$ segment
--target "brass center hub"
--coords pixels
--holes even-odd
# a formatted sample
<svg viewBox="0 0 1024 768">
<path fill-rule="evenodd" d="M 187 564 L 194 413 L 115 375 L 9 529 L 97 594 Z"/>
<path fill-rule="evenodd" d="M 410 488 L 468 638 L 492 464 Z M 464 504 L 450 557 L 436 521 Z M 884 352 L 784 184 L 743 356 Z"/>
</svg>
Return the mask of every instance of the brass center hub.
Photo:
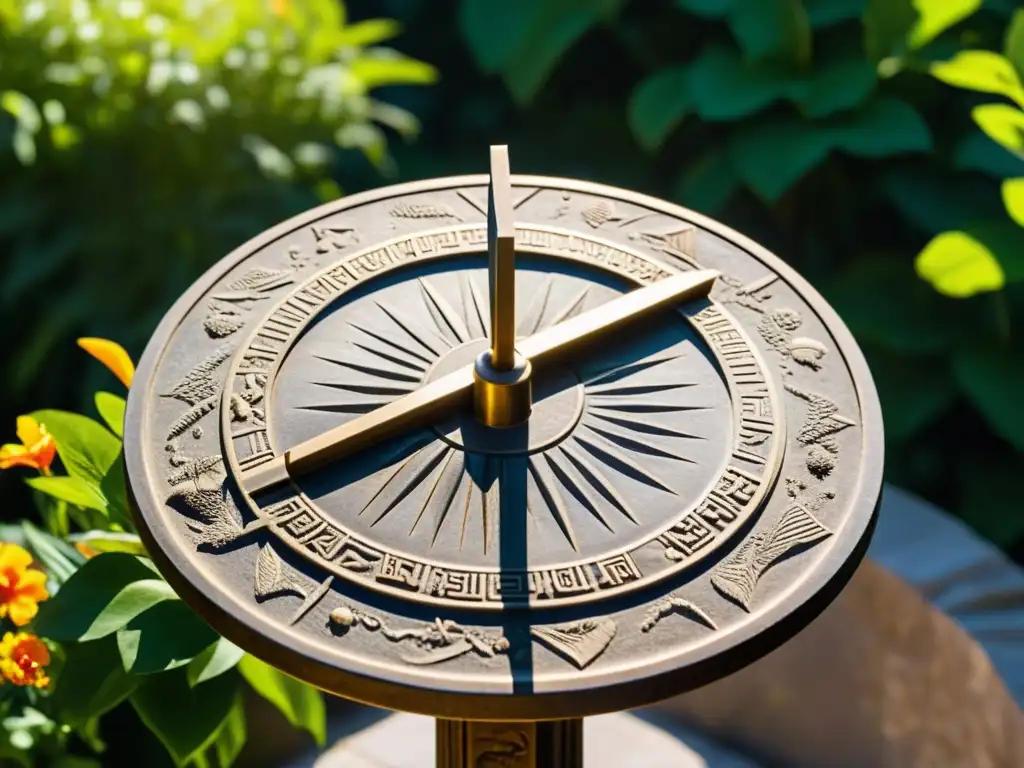
<svg viewBox="0 0 1024 768">
<path fill-rule="evenodd" d="M 532 377 L 533 394 L 532 411 L 528 420 L 516 426 L 505 428 L 492 427 L 481 423 L 470 409 L 457 413 L 435 424 L 433 428 L 440 438 L 453 447 L 472 453 L 511 455 L 537 453 L 556 445 L 572 433 L 582 416 L 584 404 L 584 389 L 577 375 L 568 367 L 557 365 L 545 366 L 542 375 Z M 440 358 L 426 374 L 423 383 L 428 383 L 464 366 L 472 365 L 479 355 L 490 348 L 487 339 L 478 339 L 455 348 Z"/>
</svg>

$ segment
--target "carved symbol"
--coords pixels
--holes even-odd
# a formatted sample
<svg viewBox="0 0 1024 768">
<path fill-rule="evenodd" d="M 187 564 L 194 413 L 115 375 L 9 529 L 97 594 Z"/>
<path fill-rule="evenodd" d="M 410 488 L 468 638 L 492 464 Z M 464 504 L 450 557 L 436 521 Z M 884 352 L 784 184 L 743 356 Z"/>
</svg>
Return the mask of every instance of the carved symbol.
<svg viewBox="0 0 1024 768">
<path fill-rule="evenodd" d="M 478 753 L 475 762 L 475 768 L 512 768 L 523 763 L 520 759 L 527 756 L 529 749 L 529 738 L 526 732 L 509 730 L 492 736 L 482 736 L 477 738 L 476 742 L 487 746 L 485 750 Z"/>
<path fill-rule="evenodd" d="M 696 259 L 696 229 L 691 225 L 679 224 L 677 223 L 664 230 L 658 231 L 643 231 L 635 233 L 643 241 L 653 248 L 662 251 L 683 261 L 694 268 L 701 268 Z"/>
<path fill-rule="evenodd" d="M 338 251 L 343 250 L 347 247 L 358 243 L 359 239 L 354 228 L 348 227 L 331 227 L 323 226 L 319 227 L 313 226 L 311 230 L 317 244 L 316 249 L 317 254 L 324 254 L 333 250 Z"/>
<path fill-rule="evenodd" d="M 289 594 L 293 594 L 305 599 L 307 594 L 303 584 L 293 577 L 286 571 L 284 563 L 269 544 L 262 547 L 257 558 L 254 573 L 254 595 L 258 601 Z"/>
<path fill-rule="evenodd" d="M 217 368 L 230 357 L 230 350 L 222 347 L 195 366 L 171 391 L 161 396 L 175 398 L 188 404 L 191 408 L 171 425 L 167 437 L 169 441 L 181 435 L 194 425 L 207 414 L 213 411 L 216 407 L 221 385 L 215 378 Z"/>
<path fill-rule="evenodd" d="M 677 613 L 704 624 L 711 629 L 717 629 L 716 625 L 706 613 L 690 601 L 671 595 L 654 604 L 646 613 L 641 626 L 641 631 L 646 633 L 652 630 L 662 619 Z"/>
<path fill-rule="evenodd" d="M 195 536 L 197 545 L 220 547 L 235 540 L 245 532 L 240 523 L 230 509 L 223 485 L 224 476 L 222 456 L 211 456 L 186 461 L 180 470 L 167 478 L 168 484 L 175 488 L 167 498 L 168 503 L 179 501 L 185 504 L 193 515 L 185 523 Z"/>
<path fill-rule="evenodd" d="M 737 602 L 740 606 L 749 611 L 750 602 L 759 579 L 771 566 L 796 547 L 808 546 L 831 535 L 830 531 L 826 528 L 804 508 L 796 503 L 787 508 L 775 525 L 766 533 L 757 533 L 747 539 L 732 557 L 720 566 L 712 577 L 711 582 L 719 592 Z"/>
<path fill-rule="evenodd" d="M 392 208 L 389 212 L 392 217 L 411 219 L 429 219 L 433 218 L 463 220 L 451 208 L 442 204 L 419 204 L 401 203 Z"/>
<path fill-rule="evenodd" d="M 764 341 L 785 359 L 790 359 L 813 370 L 819 370 L 823 359 L 827 353 L 827 348 L 821 342 L 805 337 L 794 337 L 793 333 L 802 325 L 802 318 L 796 311 L 784 308 L 773 311 L 764 317 L 758 325 L 758 331 Z M 782 369 L 786 374 L 791 373 L 783 363 Z"/>
<path fill-rule="evenodd" d="M 817 492 L 812 498 L 807 498 L 807 493 L 808 487 L 803 481 L 793 477 L 790 477 L 785 479 L 787 494 L 790 498 L 812 511 L 818 511 L 829 501 L 835 498 L 836 494 L 833 490 L 829 489 Z"/>
<path fill-rule="evenodd" d="M 585 222 L 590 226 L 595 229 L 600 227 L 607 222 L 614 222 L 619 221 L 623 218 L 616 213 L 614 205 L 611 201 L 604 200 L 600 200 L 583 210 L 581 215 Z"/>
<path fill-rule="evenodd" d="M 562 202 L 556 210 L 553 218 L 556 220 L 563 218 L 568 215 L 570 208 L 569 203 L 571 199 L 571 196 L 567 191 L 560 196 Z"/>
<path fill-rule="evenodd" d="M 331 611 L 329 616 L 331 623 L 343 630 L 359 624 L 371 632 L 379 632 L 391 642 L 400 643 L 409 640 L 423 653 L 401 657 L 407 663 L 417 665 L 432 665 L 473 652 L 482 657 L 491 658 L 507 651 L 510 642 L 502 635 L 491 635 L 479 630 L 464 627 L 450 620 L 438 618 L 432 623 L 417 629 L 392 629 L 375 616 L 347 606 L 341 606 Z"/>
<path fill-rule="evenodd" d="M 267 379 L 265 374 L 248 373 L 243 377 L 244 388 L 241 392 L 232 394 L 230 406 L 231 410 L 232 420 L 238 422 L 246 422 L 250 420 L 259 423 L 265 423 L 265 415 L 262 408 L 254 407 L 264 399 L 264 389 Z"/>
<path fill-rule="evenodd" d="M 551 627 L 533 627 L 530 632 L 536 640 L 572 663 L 580 669 L 585 668 L 604 652 L 616 634 L 616 624 L 611 618 L 599 620 L 588 619 L 573 624 Z"/>
<path fill-rule="evenodd" d="M 717 299 L 721 304 L 735 304 L 762 314 L 766 310 L 762 305 L 767 300 L 771 298 L 771 294 L 761 293 L 767 288 L 778 280 L 778 275 L 771 274 L 746 284 L 734 277 L 722 274 L 718 279 L 719 291 Z"/>
<path fill-rule="evenodd" d="M 239 330 L 244 324 L 244 314 L 251 306 L 253 302 L 268 298 L 267 293 L 292 282 L 294 278 L 292 272 L 285 270 L 276 270 L 261 268 L 255 268 L 248 271 L 240 278 L 227 285 L 224 291 L 211 295 L 204 327 L 210 338 L 223 338 Z"/>
<path fill-rule="evenodd" d="M 855 424 L 855 422 L 838 414 L 838 406 L 830 399 L 824 396 L 806 392 L 786 384 L 785 389 L 808 403 L 807 415 L 796 436 L 801 445 L 810 446 L 806 465 L 811 474 L 820 480 L 829 475 L 834 469 L 837 463 L 839 447 L 833 436 L 840 431 Z"/>
</svg>

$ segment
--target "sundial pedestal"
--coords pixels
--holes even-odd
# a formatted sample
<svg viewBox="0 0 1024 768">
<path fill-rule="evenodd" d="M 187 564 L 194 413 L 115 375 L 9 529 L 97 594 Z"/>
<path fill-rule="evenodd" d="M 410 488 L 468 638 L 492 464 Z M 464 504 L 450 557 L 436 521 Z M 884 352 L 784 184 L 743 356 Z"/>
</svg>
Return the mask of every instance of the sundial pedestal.
<svg viewBox="0 0 1024 768">
<path fill-rule="evenodd" d="M 138 529 L 158 567 L 182 598 L 228 639 L 277 668 L 339 696 L 437 718 L 437 765 L 446 768 L 582 766 L 582 717 L 641 706 L 707 684 L 763 656 L 804 627 L 841 591 L 867 549 L 882 485 L 882 426 L 878 400 L 864 359 L 845 326 L 814 289 L 779 259 L 732 230 L 685 209 L 627 191 L 574 180 L 510 175 L 505 147 L 494 147 L 490 175 L 424 181 L 356 195 L 300 215 L 252 240 L 210 269 L 170 310 L 143 354 L 129 398 L 124 435 L 127 479 Z"/>
</svg>

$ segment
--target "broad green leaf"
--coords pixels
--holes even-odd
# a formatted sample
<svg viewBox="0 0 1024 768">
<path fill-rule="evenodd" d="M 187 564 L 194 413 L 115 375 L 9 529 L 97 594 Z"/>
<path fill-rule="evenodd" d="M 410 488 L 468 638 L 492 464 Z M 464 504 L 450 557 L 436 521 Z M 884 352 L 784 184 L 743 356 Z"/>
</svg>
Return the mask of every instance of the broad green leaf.
<svg viewBox="0 0 1024 768">
<path fill-rule="evenodd" d="M 945 172 L 939 168 L 923 166 L 901 167 L 883 174 L 880 188 L 895 205 L 902 215 L 930 236 L 954 229 L 961 229 L 977 221 L 991 218 L 992 211 L 1000 205 L 995 191 L 987 180 L 974 178 L 964 179 L 961 175 Z"/>
<path fill-rule="evenodd" d="M 979 131 L 971 131 L 957 144 L 953 157 L 954 166 L 959 169 L 977 171 L 1001 179 L 1013 176 L 1024 172 L 1024 157 L 1016 156 L 984 133 Z"/>
<path fill-rule="evenodd" d="M 1012 219 L 1021 226 L 1024 227 L 1024 178 L 1006 179 L 1002 185 L 1002 196 L 1007 211 Z"/>
<path fill-rule="evenodd" d="M 64 541 L 38 529 L 31 522 L 24 520 L 21 524 L 26 546 L 46 571 L 51 580 L 56 581 L 58 586 L 63 585 L 87 561 L 82 555 Z M 54 602 L 52 596 L 49 602 Z"/>
<path fill-rule="evenodd" d="M 111 431 L 118 437 L 122 437 L 126 402 L 124 398 L 108 392 L 97 392 L 95 396 L 95 404 L 98 412 Z"/>
<path fill-rule="evenodd" d="M 155 605 L 166 600 L 178 600 L 177 596 L 169 584 L 161 579 L 145 579 L 130 583 L 123 587 L 97 615 L 88 628 L 78 639 L 83 642 L 102 638 L 121 629 L 137 616 Z"/>
<path fill-rule="evenodd" d="M 349 73 L 359 80 L 367 90 L 386 85 L 413 84 L 431 84 L 438 80 L 438 72 L 434 67 L 426 63 L 392 52 L 384 56 L 381 52 L 387 49 L 374 48 L 365 54 L 353 60 L 349 65 Z"/>
<path fill-rule="evenodd" d="M 246 743 L 247 733 L 244 699 L 238 696 L 230 712 L 212 742 L 201 752 L 194 755 L 190 764 L 196 768 L 231 768 Z"/>
<path fill-rule="evenodd" d="M 807 14 L 800 0 L 734 0 L 729 13 L 729 23 L 740 45 L 749 59 L 756 61 L 776 59 L 800 66 L 807 64 L 811 57 L 811 28 Z"/>
<path fill-rule="evenodd" d="M 131 696 L 130 701 L 143 722 L 164 745 L 177 765 L 182 766 L 196 754 L 204 750 L 214 742 L 237 705 L 239 686 L 237 676 L 223 675 L 193 688 L 189 686 L 183 670 L 174 671 L 145 678 Z"/>
<path fill-rule="evenodd" d="M 108 637 L 101 640 L 84 643 L 70 643 L 63 646 L 67 658 L 54 692 L 54 701 L 62 721 L 76 727 L 111 710 L 129 696 L 141 679 L 125 672 L 114 637 Z"/>
<path fill-rule="evenodd" d="M 1016 70 L 1019 78 L 1024 79 L 1024 8 L 1019 8 L 1014 14 L 1006 32 L 1004 47 L 1004 54 Z"/>
<path fill-rule="evenodd" d="M 926 124 L 918 112 L 905 102 L 887 97 L 874 100 L 861 109 L 834 124 L 831 134 L 836 147 L 854 155 L 868 157 L 882 157 L 911 152 L 929 152 L 932 147 L 931 137 Z"/>
<path fill-rule="evenodd" d="M 731 121 L 757 112 L 788 93 L 792 86 L 788 75 L 769 66 L 745 65 L 736 51 L 713 43 L 705 48 L 690 66 L 689 92 L 692 98 L 695 111 L 704 119 L 710 121 Z"/>
<path fill-rule="evenodd" d="M 481 69 L 486 73 L 497 73 L 501 71 L 528 37 L 530 27 L 541 8 L 541 0 L 524 0 L 514 3 L 495 3 L 490 0 L 462 0 L 459 5 L 458 19 L 462 35 Z"/>
<path fill-rule="evenodd" d="M 908 35 L 908 44 L 911 50 L 921 48 L 944 31 L 971 15 L 981 7 L 981 0 L 915 0 L 914 4 L 920 16 Z"/>
<path fill-rule="evenodd" d="M 867 6 L 867 0 L 804 0 L 804 5 L 811 25 L 816 28 L 825 27 L 842 22 L 861 18 Z"/>
<path fill-rule="evenodd" d="M 30 414 L 40 423 L 45 425 L 56 441 L 59 455 L 69 474 L 91 482 L 98 486 L 120 452 L 120 441 L 103 426 L 92 419 L 78 414 L 56 410 L 41 410 Z"/>
<path fill-rule="evenodd" d="M 153 579 L 159 575 L 147 560 L 121 553 L 108 553 L 96 556 L 86 561 L 64 584 L 58 593 L 40 606 L 40 611 L 35 623 L 35 629 L 40 635 L 62 642 L 76 640 L 86 634 L 106 606 L 128 585 L 138 581 Z"/>
<path fill-rule="evenodd" d="M 326 739 L 326 718 L 323 698 L 318 690 L 283 673 L 250 655 L 244 655 L 238 665 L 239 670 L 254 690 L 280 710 L 290 723 L 311 733 L 318 745 L 323 746 Z"/>
<path fill-rule="evenodd" d="M 226 672 L 235 667 L 244 655 L 244 651 L 225 638 L 220 638 L 192 660 L 185 671 L 190 685 L 194 686 Z"/>
<path fill-rule="evenodd" d="M 739 180 L 726 151 L 719 148 L 701 154 L 701 158 L 681 175 L 674 189 L 673 197 L 677 202 L 706 214 L 714 214 L 722 208 L 739 186 Z"/>
<path fill-rule="evenodd" d="M 956 298 L 965 298 L 980 293 L 1001 289 L 1005 283 L 1005 276 L 1002 267 L 989 249 L 977 240 L 964 232 L 955 231 L 941 234 L 932 239 L 916 259 L 915 266 L 920 277 L 930 283 L 941 293 Z"/>
<path fill-rule="evenodd" d="M 685 67 L 669 67 L 652 74 L 637 85 L 633 92 L 629 106 L 629 124 L 640 145 L 649 151 L 656 151 L 691 108 L 692 101 L 689 90 L 689 70 Z"/>
<path fill-rule="evenodd" d="M 999 262 L 1007 283 L 1024 281 L 1024 229 L 1007 217 L 1001 216 L 995 219 L 974 222 L 962 229 L 970 236 L 987 248 Z"/>
<path fill-rule="evenodd" d="M 1008 59 L 999 54 L 988 51 L 969 50 L 960 52 L 951 60 L 932 64 L 930 70 L 932 75 L 950 85 L 978 92 L 993 93 L 1008 97 L 1024 108 L 1024 88 L 1016 71 Z"/>
<path fill-rule="evenodd" d="M 101 553 L 108 552 L 120 552 L 145 557 L 149 555 L 139 537 L 135 534 L 95 530 L 80 534 L 71 534 L 70 539 L 73 543 L 86 545 L 91 549 Z"/>
<path fill-rule="evenodd" d="M 875 69 L 871 64 L 859 58 L 842 58 L 826 62 L 814 70 L 801 94 L 796 99 L 805 115 L 812 118 L 822 117 L 841 111 L 855 108 L 864 102 L 872 92 L 877 81 Z"/>
<path fill-rule="evenodd" d="M 902 56 L 906 51 L 906 42 L 908 34 L 918 21 L 919 13 L 912 0 L 868 0 L 863 17 L 865 50 L 869 60 L 876 63 L 893 56 Z"/>
<path fill-rule="evenodd" d="M 138 615 L 117 632 L 117 643 L 126 670 L 134 674 L 144 675 L 162 672 L 186 665 L 206 648 L 217 640 L 217 634 L 182 601 L 176 599 L 159 602 Z"/>
<path fill-rule="evenodd" d="M 54 498 L 82 507 L 95 510 L 107 514 L 107 503 L 98 486 L 81 477 L 71 476 L 41 476 L 26 479 L 26 484 L 38 491 Z"/>
<path fill-rule="evenodd" d="M 126 481 L 124 473 L 124 462 L 120 452 L 101 481 L 100 488 L 107 502 L 107 506 L 110 522 L 119 526 L 123 529 L 132 530 L 131 516 L 127 499 Z"/>
<path fill-rule="evenodd" d="M 990 104 L 976 107 L 972 110 L 972 117 L 982 130 L 992 139 L 1024 160 L 1024 111 L 1007 104 Z"/>
<path fill-rule="evenodd" d="M 952 510 L 977 532 L 1001 548 L 1011 548 L 1024 534 L 1024 517 L 1019 510 L 1005 503 L 1006 488 L 1015 486 L 1020 480 L 1020 465 L 1018 457 L 1010 455 L 998 456 L 979 454 L 972 456 L 969 452 L 955 474 L 959 487 L 959 500 Z"/>
<path fill-rule="evenodd" d="M 954 374 L 961 389 L 982 414 L 994 432 L 1008 441 L 1019 451 L 1024 451 L 1024 410 L 1019 407 L 1021 384 L 1024 379 L 1024 359 L 1006 351 L 973 347 L 960 350 L 954 358 Z"/>
<path fill-rule="evenodd" d="M 738 175 L 758 194 L 768 200 L 775 200 L 802 176 L 823 161 L 829 152 L 831 142 L 828 133 L 815 124 L 794 118 L 777 118 L 752 122 L 732 135 L 729 145 L 729 158 Z"/>
<path fill-rule="evenodd" d="M 733 7 L 737 0 L 676 0 L 676 5 L 683 10 L 692 14 L 709 18 L 720 18 L 725 16 Z"/>
<path fill-rule="evenodd" d="M 340 45 L 355 47 L 366 47 L 386 41 L 398 35 L 401 31 L 401 25 L 390 19 L 370 19 L 354 23 L 343 28 L 337 38 Z"/>
<path fill-rule="evenodd" d="M 416 136 L 420 128 L 420 124 L 417 118 L 409 111 L 392 105 L 377 101 L 371 99 L 370 103 L 368 117 L 381 124 L 389 127 L 407 138 Z"/>
<path fill-rule="evenodd" d="M 877 356 L 871 356 L 869 360 L 883 410 L 885 434 L 888 443 L 898 443 L 914 436 L 939 418 L 954 405 L 957 397 L 957 390 L 943 358 L 935 360 L 908 355 L 890 355 L 885 357 L 886 365 L 880 365 Z"/>
</svg>

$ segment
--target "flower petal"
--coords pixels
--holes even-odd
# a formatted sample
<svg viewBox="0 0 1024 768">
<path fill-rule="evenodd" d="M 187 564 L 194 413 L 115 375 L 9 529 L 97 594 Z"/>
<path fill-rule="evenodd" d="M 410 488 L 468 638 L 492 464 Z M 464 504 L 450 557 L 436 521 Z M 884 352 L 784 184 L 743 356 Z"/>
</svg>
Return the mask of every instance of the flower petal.
<svg viewBox="0 0 1024 768">
<path fill-rule="evenodd" d="M 0 570 L 7 571 L 15 571 L 20 574 L 31 565 L 33 557 L 30 553 L 19 545 L 11 543 L 0 543 Z"/>
<path fill-rule="evenodd" d="M 7 444 L 0 447 L 0 469 L 7 469 L 17 466 L 22 466 L 35 467 L 35 459 L 23 445 L 11 444 Z"/>
<path fill-rule="evenodd" d="M 16 433 L 19 440 L 26 446 L 30 446 L 39 441 L 43 438 L 45 431 L 41 429 L 37 421 L 31 416 L 24 415 L 17 417 L 16 424 Z"/>
<path fill-rule="evenodd" d="M 26 570 L 17 583 L 15 590 L 17 594 L 34 600 L 38 602 L 48 599 L 49 594 L 46 588 L 46 583 L 47 579 L 46 574 L 38 570 L 30 568 Z"/>
<path fill-rule="evenodd" d="M 120 345 L 115 342 L 99 338 L 88 337 L 78 339 L 78 345 L 87 352 L 105 365 L 126 387 L 130 387 L 134 374 L 134 365 L 126 351 Z"/>
<path fill-rule="evenodd" d="M 19 627 L 26 625 L 35 617 L 38 612 L 38 605 L 36 601 L 30 598 L 20 596 L 9 602 L 9 615 L 12 622 Z"/>
</svg>

